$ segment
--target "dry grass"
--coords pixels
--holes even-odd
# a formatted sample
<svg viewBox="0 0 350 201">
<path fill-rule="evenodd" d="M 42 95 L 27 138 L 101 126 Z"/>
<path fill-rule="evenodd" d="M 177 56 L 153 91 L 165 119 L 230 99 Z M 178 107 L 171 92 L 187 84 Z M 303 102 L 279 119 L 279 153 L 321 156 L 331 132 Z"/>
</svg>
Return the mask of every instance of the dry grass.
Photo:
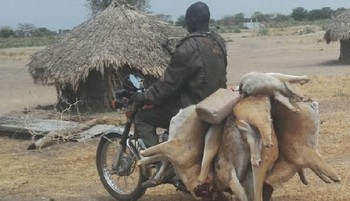
<svg viewBox="0 0 350 201">
<path fill-rule="evenodd" d="M 39 50 L 45 48 L 43 47 L 25 47 L 27 48 L 22 47 L 20 48 L 10 48 L 0 49 L 0 62 L 16 61 L 27 60 L 27 58 L 32 56 L 33 54 Z"/>
</svg>

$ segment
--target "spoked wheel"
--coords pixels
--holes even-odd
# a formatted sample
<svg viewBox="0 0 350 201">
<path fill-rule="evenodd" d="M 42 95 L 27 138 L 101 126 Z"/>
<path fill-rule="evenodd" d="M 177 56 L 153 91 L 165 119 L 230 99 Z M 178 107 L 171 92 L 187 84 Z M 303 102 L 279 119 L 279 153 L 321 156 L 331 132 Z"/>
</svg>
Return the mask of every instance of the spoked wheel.
<svg viewBox="0 0 350 201">
<path fill-rule="evenodd" d="M 129 149 L 121 146 L 120 141 L 121 135 L 117 133 L 112 133 L 103 136 L 100 141 L 97 149 L 96 158 L 96 162 L 97 168 L 101 181 L 105 188 L 112 196 L 118 200 L 123 201 L 136 200 L 144 194 L 146 189 L 142 188 L 141 184 L 147 179 L 143 176 L 141 168 L 137 164 L 137 158 L 133 155 Z"/>
</svg>

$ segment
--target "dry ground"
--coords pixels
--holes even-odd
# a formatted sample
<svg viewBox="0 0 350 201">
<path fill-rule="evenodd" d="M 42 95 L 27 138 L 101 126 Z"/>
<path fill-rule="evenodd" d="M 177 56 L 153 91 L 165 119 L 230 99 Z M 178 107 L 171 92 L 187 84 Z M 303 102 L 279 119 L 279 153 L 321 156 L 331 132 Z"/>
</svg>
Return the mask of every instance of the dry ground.
<svg viewBox="0 0 350 201">
<path fill-rule="evenodd" d="M 280 30 L 272 31 L 270 36 L 257 36 L 250 32 L 223 35 L 228 41 L 229 59 L 228 76 L 230 84 L 235 84 L 242 74 L 249 71 L 278 72 L 300 75 L 307 74 L 311 76 L 312 81 L 303 87 L 305 94 L 320 102 L 321 127 L 319 148 L 322 156 L 333 167 L 342 178 L 342 182 L 338 184 L 325 184 L 308 170 L 310 184 L 304 187 L 295 176 L 288 182 L 280 186 L 273 195 L 275 201 L 315 200 L 324 201 L 329 200 L 346 201 L 350 200 L 350 145 L 349 141 L 350 129 L 350 66 L 335 64 L 339 51 L 339 43 L 328 45 L 321 41 L 323 32 L 318 32 L 306 35 L 296 35 L 290 34 L 303 27 L 297 27 L 292 30 Z M 103 201 L 113 200 L 100 183 L 95 166 L 95 153 L 98 141 L 97 139 L 81 143 L 65 143 L 52 146 L 41 151 L 26 151 L 27 146 L 32 142 L 28 140 L 19 140 L 13 137 L 0 137 L 0 200 L 7 201 L 21 200 L 25 201 L 48 200 L 69 200 L 76 201 L 80 200 Z M 25 66 L 28 61 L 28 55 L 33 53 L 39 48 L 0 49 L 0 115 L 13 110 L 20 110 L 28 106 L 44 105 L 55 102 L 55 92 L 53 87 L 34 86 Z M 141 200 L 154 201 L 191 200 L 191 198 L 175 191 L 174 187 L 167 185 L 148 190 Z"/>
</svg>

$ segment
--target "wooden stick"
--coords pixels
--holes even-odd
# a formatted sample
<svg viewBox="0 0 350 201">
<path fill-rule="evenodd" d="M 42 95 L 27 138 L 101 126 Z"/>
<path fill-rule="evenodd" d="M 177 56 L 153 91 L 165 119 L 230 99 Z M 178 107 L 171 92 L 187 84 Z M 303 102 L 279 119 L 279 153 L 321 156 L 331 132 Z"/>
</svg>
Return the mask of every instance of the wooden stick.
<svg viewBox="0 0 350 201">
<path fill-rule="evenodd" d="M 100 124 L 106 121 L 108 119 L 105 117 L 102 117 L 94 119 L 88 121 L 84 123 L 79 124 L 75 127 L 61 130 L 57 130 L 49 132 L 49 133 L 42 138 L 38 140 L 30 145 L 29 144 L 28 150 L 39 149 L 48 146 L 52 144 L 56 141 L 60 139 L 68 139 L 76 135 L 77 135 L 83 131 L 88 129 L 97 124 Z"/>
</svg>

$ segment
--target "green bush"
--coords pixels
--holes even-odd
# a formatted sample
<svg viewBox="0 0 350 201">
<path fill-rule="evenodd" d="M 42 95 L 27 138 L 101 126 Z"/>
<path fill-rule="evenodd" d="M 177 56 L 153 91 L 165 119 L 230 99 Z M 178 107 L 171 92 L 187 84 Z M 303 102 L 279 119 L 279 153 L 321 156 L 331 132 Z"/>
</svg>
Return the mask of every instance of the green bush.
<svg viewBox="0 0 350 201">
<path fill-rule="evenodd" d="M 264 36 L 269 35 L 269 31 L 268 28 L 264 27 L 261 27 L 259 30 L 258 35 L 260 36 Z"/>
<path fill-rule="evenodd" d="M 6 27 L 4 27 L 0 29 L 0 38 L 8 38 L 13 37 L 15 36 L 15 32 L 11 29 Z"/>
<path fill-rule="evenodd" d="M 241 33 L 241 29 L 238 27 L 237 27 L 232 31 L 235 33 Z"/>
</svg>

